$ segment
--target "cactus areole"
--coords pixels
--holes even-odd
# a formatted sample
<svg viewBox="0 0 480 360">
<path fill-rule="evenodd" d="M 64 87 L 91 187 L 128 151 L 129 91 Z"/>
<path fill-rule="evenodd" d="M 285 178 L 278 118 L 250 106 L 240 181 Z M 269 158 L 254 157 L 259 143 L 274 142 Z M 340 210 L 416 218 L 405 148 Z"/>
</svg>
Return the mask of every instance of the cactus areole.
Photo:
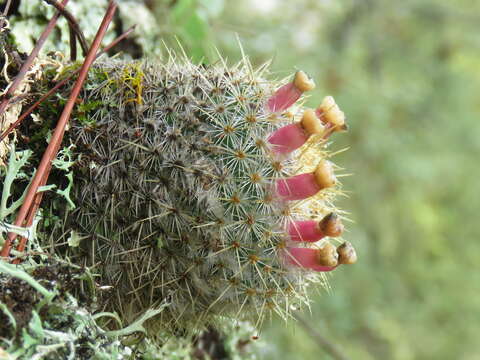
<svg viewBox="0 0 480 360">
<path fill-rule="evenodd" d="M 336 248 L 343 230 L 342 215 L 333 205 L 334 197 L 341 192 L 335 173 L 336 168 L 326 148 L 334 132 L 345 130 L 345 118 L 332 97 L 326 97 L 318 109 L 306 109 L 297 103 L 304 93 L 314 89 L 314 83 L 302 70 L 283 82 L 267 80 L 267 66 L 254 70 L 246 58 L 231 68 L 220 61 L 215 65 L 195 65 L 185 59 L 172 57 L 166 63 L 126 62 L 109 59 L 94 65 L 81 95 L 80 109 L 71 120 L 63 145 L 75 145 L 74 185 L 70 195 L 76 206 L 65 210 L 54 230 L 59 234 L 52 249 L 73 261 L 90 267 L 98 274 L 97 283 L 110 289 L 99 294 L 104 309 L 117 312 L 128 322 L 150 309 L 168 303 L 158 320 L 162 327 L 173 329 L 200 328 L 222 317 L 254 320 L 258 325 L 269 313 L 276 313 L 286 319 L 291 309 L 308 303 L 307 288 L 314 283 L 325 283 L 325 273 L 356 260 L 352 245 Z M 67 238 L 81 239 L 73 246 L 66 246 Z"/>
</svg>

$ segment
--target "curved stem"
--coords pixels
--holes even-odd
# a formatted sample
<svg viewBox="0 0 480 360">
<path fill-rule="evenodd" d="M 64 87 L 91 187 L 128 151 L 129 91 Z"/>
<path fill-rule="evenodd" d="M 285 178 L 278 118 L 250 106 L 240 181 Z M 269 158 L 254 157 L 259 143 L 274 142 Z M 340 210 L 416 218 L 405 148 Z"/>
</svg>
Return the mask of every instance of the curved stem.
<svg viewBox="0 0 480 360">
<path fill-rule="evenodd" d="M 44 1 L 57 9 L 61 14 L 61 15 L 65 17 L 69 24 L 70 28 L 75 34 L 79 42 L 82 49 L 83 54 L 85 57 L 88 52 L 89 47 L 84 35 L 80 28 L 76 19 L 66 8 L 54 0 L 44 0 Z"/>
<path fill-rule="evenodd" d="M 311 326 L 308 321 L 307 321 L 300 315 L 296 314 L 295 317 L 300 324 L 316 343 L 328 353 L 333 359 L 338 360 L 350 360 L 344 353 L 342 353 L 338 346 L 333 343 L 326 338 L 316 329 Z"/>
</svg>

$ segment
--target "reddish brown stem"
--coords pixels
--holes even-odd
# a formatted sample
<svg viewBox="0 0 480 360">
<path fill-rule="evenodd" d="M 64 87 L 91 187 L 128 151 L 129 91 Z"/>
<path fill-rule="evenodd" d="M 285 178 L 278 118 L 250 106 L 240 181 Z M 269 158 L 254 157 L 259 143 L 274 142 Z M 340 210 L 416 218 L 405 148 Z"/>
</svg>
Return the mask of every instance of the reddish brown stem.
<svg viewBox="0 0 480 360">
<path fill-rule="evenodd" d="M 324 336 L 306 320 L 301 316 L 297 313 L 296 318 L 308 334 L 316 341 L 318 345 L 322 348 L 330 355 L 332 359 L 339 360 L 347 360 L 349 359 L 336 344 L 333 343 Z"/>
<path fill-rule="evenodd" d="M 2 115 L 6 108 L 10 100 L 10 98 L 18 87 L 23 79 L 30 68 L 34 60 L 38 54 L 45 42 L 47 38 L 53 29 L 61 13 L 57 12 L 52 18 L 38 40 L 32 51 L 23 64 L 19 72 L 5 94 L 1 103 L 0 104 L 0 116 Z M 61 4 L 64 7 L 68 2 L 68 0 L 63 0 Z"/>
<path fill-rule="evenodd" d="M 27 117 L 42 103 L 53 94 L 61 87 L 71 80 L 71 78 L 80 72 L 80 69 L 78 69 L 64 79 L 60 81 L 29 108 L 23 113 L 19 117 L 14 123 L 10 125 L 8 129 L 0 136 L 0 143 L 17 127 L 18 127 L 23 120 Z M 107 52 L 128 36 L 131 32 L 135 29 L 136 25 L 134 25 L 117 38 L 98 53 L 95 58 L 97 58 Z"/>
<path fill-rule="evenodd" d="M 41 161 L 29 187 L 23 203 L 21 207 L 14 223 L 15 226 L 21 226 L 25 225 L 26 218 L 29 212 L 32 214 L 31 219 L 35 216 L 34 212 L 30 212 L 37 194 L 38 189 L 41 184 L 47 180 L 52 160 L 56 157 L 63 138 L 64 132 L 77 98 L 80 92 L 88 73 L 89 69 L 96 57 L 96 53 L 118 6 L 114 1 L 110 1 L 107 11 L 104 17 L 90 49 L 79 72 L 79 76 L 75 84 L 59 119 L 57 125 L 46 150 L 42 157 Z M 9 232 L 4 245 L 0 254 L 3 257 L 8 257 L 13 243 L 17 236 L 14 232 Z M 23 251 L 26 245 L 26 239 L 22 238 L 17 247 L 17 250 Z"/>
<path fill-rule="evenodd" d="M 7 2 L 4 8 L 2 16 L 5 17 L 7 16 L 11 5 L 11 0 L 7 0 Z M 3 27 L 5 23 L 4 19 L 0 19 L 0 28 L 2 28 Z"/>
<path fill-rule="evenodd" d="M 114 47 L 120 42 L 126 38 L 130 33 L 134 31 L 137 25 L 135 24 L 129 28 L 122 34 L 118 37 L 101 51 L 98 55 L 99 56 L 107 52 Z"/>
<path fill-rule="evenodd" d="M 41 193 L 37 193 L 35 197 L 32 205 L 28 213 L 27 217 L 25 221 L 25 227 L 28 227 L 32 225 L 37 211 L 40 205 L 41 201 L 43 197 L 43 192 Z M 21 252 L 25 249 L 27 238 L 23 237 L 20 237 L 19 245 L 17 249 Z M 40 186 L 44 186 L 48 179 L 48 173 L 46 173 L 42 179 Z M 15 258 L 12 262 L 13 264 L 17 264 L 21 263 L 22 259 L 20 258 Z M 49 167 L 48 172 L 51 171 Z"/>
<path fill-rule="evenodd" d="M 7 2 L 4 8 L 3 12 L 3 16 L 5 16 L 6 17 L 10 8 L 11 4 L 11 0 L 7 0 Z"/>
<path fill-rule="evenodd" d="M 80 44 L 84 57 L 88 51 L 88 44 L 83 33 L 80 28 L 76 19 L 67 9 L 60 5 L 57 1 L 53 0 L 43 0 L 47 3 L 55 7 L 68 22 L 70 30 L 74 32 Z"/>
<path fill-rule="evenodd" d="M 71 27 L 69 27 L 69 34 L 70 52 L 70 58 L 71 62 L 75 62 L 77 57 L 77 50 L 75 33 Z"/>
</svg>

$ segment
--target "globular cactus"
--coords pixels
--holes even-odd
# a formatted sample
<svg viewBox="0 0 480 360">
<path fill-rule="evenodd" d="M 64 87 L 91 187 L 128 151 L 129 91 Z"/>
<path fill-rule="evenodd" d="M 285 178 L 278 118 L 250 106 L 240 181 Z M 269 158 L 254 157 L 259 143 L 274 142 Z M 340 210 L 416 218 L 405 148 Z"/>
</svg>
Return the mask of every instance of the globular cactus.
<svg viewBox="0 0 480 360">
<path fill-rule="evenodd" d="M 331 133 L 346 129 L 344 115 L 330 96 L 316 109 L 291 108 L 305 92 L 314 88 L 314 82 L 301 70 L 286 84 L 264 79 L 268 66 L 253 70 L 247 59 L 230 68 L 221 61 L 215 65 L 194 65 L 186 59 L 172 57 L 167 63 L 137 63 L 108 60 L 95 66 L 85 87 L 80 108 L 70 125 L 65 144 L 74 143 L 77 157 L 72 198 L 77 207 L 64 214 L 63 233 L 81 240 L 78 247 L 55 246 L 75 261 L 89 266 L 101 275 L 97 282 L 113 288 L 101 298 L 106 309 L 118 311 L 124 319 L 131 320 L 149 308 L 165 303 L 169 304 L 160 316 L 162 327 L 173 329 L 200 328 L 223 316 L 260 321 L 271 311 L 288 318 L 292 304 L 308 304 L 307 289 L 312 282 L 325 282 L 325 272 L 335 269 L 339 264 L 355 262 L 355 253 L 350 244 L 335 248 L 328 239 L 342 234 L 341 214 L 333 206 L 334 196 L 340 191 L 326 145 Z"/>
</svg>

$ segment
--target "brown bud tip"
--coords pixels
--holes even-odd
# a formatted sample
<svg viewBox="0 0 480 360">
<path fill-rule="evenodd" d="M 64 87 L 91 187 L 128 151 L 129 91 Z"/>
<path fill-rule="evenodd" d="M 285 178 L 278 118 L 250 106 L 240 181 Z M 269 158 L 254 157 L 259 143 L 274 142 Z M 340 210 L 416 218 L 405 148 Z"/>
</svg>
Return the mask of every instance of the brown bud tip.
<svg viewBox="0 0 480 360">
<path fill-rule="evenodd" d="M 337 237 L 341 235 L 344 229 L 344 227 L 342 223 L 341 222 L 340 218 L 337 214 L 332 212 L 324 217 L 319 223 L 319 227 L 321 232 L 326 236 L 333 237 Z"/>
<path fill-rule="evenodd" d="M 319 134 L 323 134 L 325 128 L 321 121 L 317 116 L 314 110 L 310 109 L 306 109 L 304 112 L 301 122 L 301 124 L 305 131 L 310 135 Z"/>
<path fill-rule="evenodd" d="M 337 255 L 338 253 L 338 260 L 339 264 L 352 264 L 356 263 L 357 259 L 357 255 L 355 250 L 351 243 L 349 242 L 345 242 L 336 249 Z"/>
<path fill-rule="evenodd" d="M 322 189 L 334 186 L 336 182 L 336 178 L 334 174 L 333 168 L 333 164 L 329 161 L 323 159 L 318 165 L 314 173 L 316 181 L 320 188 Z"/>
<path fill-rule="evenodd" d="M 318 264 L 322 266 L 337 266 L 338 264 L 338 256 L 339 256 L 334 245 L 327 243 L 324 247 L 318 250 Z"/>
<path fill-rule="evenodd" d="M 312 90 L 315 88 L 315 84 L 313 80 L 308 77 L 305 72 L 301 71 L 297 71 L 295 75 L 294 81 L 294 85 L 299 91 L 304 92 Z"/>
</svg>

